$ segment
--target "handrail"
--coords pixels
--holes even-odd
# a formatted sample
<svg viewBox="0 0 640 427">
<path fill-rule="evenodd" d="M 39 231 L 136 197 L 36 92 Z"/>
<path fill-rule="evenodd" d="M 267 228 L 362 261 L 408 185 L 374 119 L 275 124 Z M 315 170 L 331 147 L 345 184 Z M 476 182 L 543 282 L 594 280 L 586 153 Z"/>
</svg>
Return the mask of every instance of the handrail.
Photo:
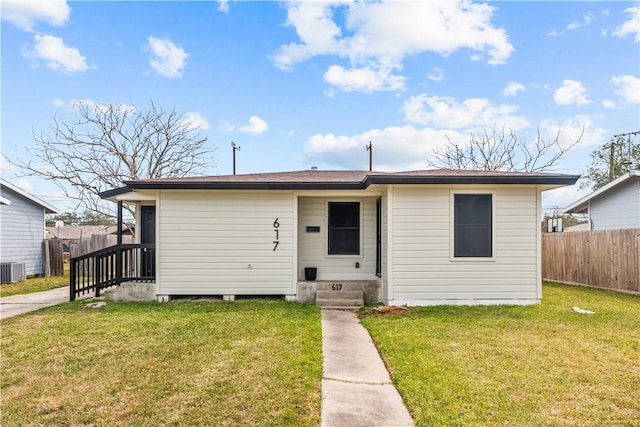
<svg viewBox="0 0 640 427">
<path fill-rule="evenodd" d="M 87 293 L 94 292 L 96 297 L 100 296 L 100 291 L 106 288 L 119 285 L 124 282 L 132 281 L 155 282 L 155 244 L 123 244 L 105 248 L 70 259 L 70 300 L 74 301 L 76 297 Z"/>
</svg>

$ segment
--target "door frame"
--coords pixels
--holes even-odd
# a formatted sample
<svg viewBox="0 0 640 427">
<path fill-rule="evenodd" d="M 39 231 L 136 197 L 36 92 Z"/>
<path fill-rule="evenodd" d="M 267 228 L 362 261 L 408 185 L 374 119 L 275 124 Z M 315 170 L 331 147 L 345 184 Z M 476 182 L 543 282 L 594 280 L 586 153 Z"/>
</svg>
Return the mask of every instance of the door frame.
<svg viewBox="0 0 640 427">
<path fill-rule="evenodd" d="M 144 245 L 146 244 L 153 245 L 153 247 L 143 247 L 141 251 L 141 263 L 140 265 L 142 277 L 155 277 L 156 273 L 156 252 L 155 248 L 156 240 L 156 205 L 142 205 L 140 208 L 140 243 Z M 146 214 L 151 211 L 152 213 L 152 220 Z"/>
</svg>

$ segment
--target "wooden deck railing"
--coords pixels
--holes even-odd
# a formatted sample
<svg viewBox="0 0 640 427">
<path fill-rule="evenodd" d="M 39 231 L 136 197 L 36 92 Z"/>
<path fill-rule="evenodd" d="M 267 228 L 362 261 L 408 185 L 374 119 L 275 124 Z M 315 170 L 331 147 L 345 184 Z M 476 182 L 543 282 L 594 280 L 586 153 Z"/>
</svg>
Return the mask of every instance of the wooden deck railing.
<svg viewBox="0 0 640 427">
<path fill-rule="evenodd" d="M 114 286 L 118 286 L 125 281 L 155 282 L 155 244 L 123 244 L 113 246 L 70 259 L 70 301 L 74 301 L 77 297 L 93 292 L 97 298 L 102 290 Z"/>
</svg>

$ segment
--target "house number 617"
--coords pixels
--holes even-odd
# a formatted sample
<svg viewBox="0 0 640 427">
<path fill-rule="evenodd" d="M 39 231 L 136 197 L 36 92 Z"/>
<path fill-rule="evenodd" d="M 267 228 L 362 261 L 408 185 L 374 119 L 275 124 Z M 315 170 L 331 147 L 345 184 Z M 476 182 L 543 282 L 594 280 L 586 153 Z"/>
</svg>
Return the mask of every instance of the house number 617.
<svg viewBox="0 0 640 427">
<path fill-rule="evenodd" d="M 273 242 L 275 245 L 273 249 L 274 252 L 278 246 L 279 242 L 279 231 L 278 229 L 280 225 L 278 221 L 279 217 L 278 219 L 277 217 L 273 223 L 274 230 L 276 235 L 275 239 Z"/>
</svg>

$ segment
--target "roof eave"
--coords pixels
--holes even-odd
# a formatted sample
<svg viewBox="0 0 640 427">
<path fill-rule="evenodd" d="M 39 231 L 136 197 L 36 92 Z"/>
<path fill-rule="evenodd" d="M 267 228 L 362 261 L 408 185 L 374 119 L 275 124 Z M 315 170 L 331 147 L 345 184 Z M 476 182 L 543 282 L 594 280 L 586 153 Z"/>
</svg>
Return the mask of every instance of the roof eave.
<svg viewBox="0 0 640 427">
<path fill-rule="evenodd" d="M 98 194 L 101 199 L 109 200 L 110 199 L 114 200 L 117 196 L 131 192 L 132 192 L 132 189 L 127 186 L 117 188 L 105 191 Z"/>
<path fill-rule="evenodd" d="M 143 182 L 129 181 L 125 183 L 128 190 L 185 190 L 189 189 L 196 190 L 214 190 L 218 189 L 229 190 L 334 190 L 360 190 L 366 188 L 365 183 L 349 182 Z"/>
<path fill-rule="evenodd" d="M 573 185 L 579 179 L 579 175 L 522 176 L 504 175 L 470 176 L 461 175 L 455 176 L 413 176 L 409 175 L 377 176 L 374 175 L 369 177 L 364 181 L 369 184 L 499 184 L 522 185 L 526 184 L 558 186 L 562 186 Z"/>
<path fill-rule="evenodd" d="M 620 177 L 578 200 L 565 208 L 562 212 L 563 214 L 574 213 L 585 213 L 588 206 L 588 202 L 594 198 L 598 197 L 631 178 L 635 176 L 640 178 L 640 171 L 636 170 L 633 170 L 628 173 Z"/>
<path fill-rule="evenodd" d="M 44 212 L 47 214 L 52 213 L 57 213 L 60 211 L 55 207 L 48 203 L 43 201 L 22 189 L 7 181 L 3 179 L 0 179 L 0 183 L 16 193 L 29 200 L 39 205 L 44 208 Z"/>
</svg>

